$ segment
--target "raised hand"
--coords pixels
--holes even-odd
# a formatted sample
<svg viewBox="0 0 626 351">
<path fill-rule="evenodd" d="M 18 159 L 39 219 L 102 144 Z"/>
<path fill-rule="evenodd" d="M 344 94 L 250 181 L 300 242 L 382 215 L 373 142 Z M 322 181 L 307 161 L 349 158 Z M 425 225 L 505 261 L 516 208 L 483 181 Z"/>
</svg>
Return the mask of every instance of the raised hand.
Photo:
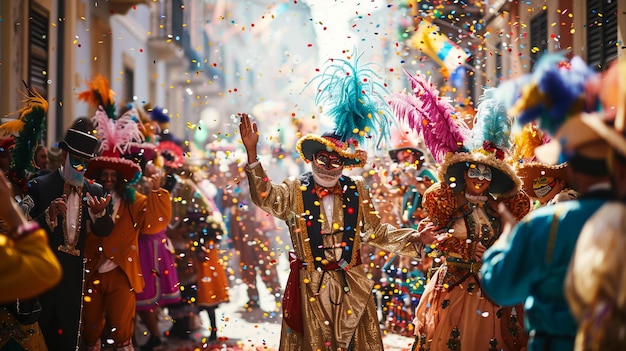
<svg viewBox="0 0 626 351">
<path fill-rule="evenodd" d="M 106 197 L 102 197 L 94 196 L 87 192 L 86 194 L 87 200 L 87 204 L 91 211 L 96 214 L 100 213 L 104 210 L 105 210 L 111 201 L 111 194 L 107 194 Z"/>
<path fill-rule="evenodd" d="M 251 122 L 249 116 L 245 113 L 238 113 L 237 115 L 241 117 L 239 128 L 242 142 L 246 150 L 248 158 L 248 164 L 253 163 L 257 161 L 257 146 L 259 138 L 258 128 L 256 124 Z"/>
</svg>

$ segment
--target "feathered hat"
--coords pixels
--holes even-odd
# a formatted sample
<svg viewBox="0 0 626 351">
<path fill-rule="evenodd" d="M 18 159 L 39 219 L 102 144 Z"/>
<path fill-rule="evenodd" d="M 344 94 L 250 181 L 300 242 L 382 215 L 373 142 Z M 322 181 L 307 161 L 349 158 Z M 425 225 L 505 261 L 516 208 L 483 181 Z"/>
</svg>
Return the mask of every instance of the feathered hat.
<svg viewBox="0 0 626 351">
<path fill-rule="evenodd" d="M 521 89 L 521 95 L 508 113 L 516 117 L 519 125 L 523 125 L 537 120 L 539 127 L 554 136 L 558 129 L 569 117 L 584 112 L 590 112 L 596 109 L 596 105 L 585 103 L 585 86 L 588 80 L 596 74 L 578 55 L 569 61 L 560 53 L 555 53 L 542 56 L 527 81 Z"/>
<path fill-rule="evenodd" d="M 510 136 L 513 120 L 507 115 L 505 106 L 496 98 L 495 87 L 486 90 L 480 100 L 470 136 L 464 143 L 464 151 L 448 156 L 439 169 L 440 176 L 448 183 L 460 185 L 460 189 L 464 188 L 463 172 L 474 164 L 484 164 L 490 166 L 493 175 L 488 192 L 495 196 L 510 197 L 521 190 L 521 182 L 510 162 L 509 148 L 511 144 Z"/>
<path fill-rule="evenodd" d="M 555 165 L 551 165 L 543 163 L 537 160 L 535 156 L 535 149 L 549 141 L 549 137 L 537 127 L 536 123 L 529 123 L 523 127 L 521 131 L 514 135 L 512 148 L 511 157 L 517 170 L 517 174 L 520 178 L 522 182 L 522 188 L 530 197 L 535 197 L 533 183 L 536 178 L 546 177 L 564 180 L 568 183 L 567 168 L 567 163 L 562 163 Z"/>
<path fill-rule="evenodd" d="M 395 141 L 392 148 L 388 150 L 388 154 L 391 160 L 395 163 L 399 163 L 398 154 L 401 152 L 405 151 L 415 156 L 416 160 L 415 165 L 418 170 L 424 165 L 425 161 L 425 155 L 424 151 L 416 147 L 416 142 L 409 140 L 409 135 L 402 135 L 400 128 L 394 128 L 391 139 Z"/>
<path fill-rule="evenodd" d="M 103 110 L 110 119 L 116 119 L 116 108 L 114 99 L 115 93 L 110 88 L 109 81 L 103 75 L 99 74 L 93 78 L 91 82 L 87 82 L 88 89 L 77 94 L 78 99 L 86 102 L 91 106 L 97 109 L 101 106 Z"/>
<path fill-rule="evenodd" d="M 508 197 L 520 191 L 521 182 L 507 159 L 512 121 L 507 115 L 503 103 L 497 99 L 494 89 L 487 89 L 480 100 L 473 127 L 471 131 L 456 115 L 455 109 L 450 104 L 448 99 L 440 97 L 438 91 L 421 76 L 413 77 L 406 70 L 413 90 L 413 95 L 401 93 L 394 94 L 390 103 L 399 119 L 405 121 L 424 138 L 425 144 L 439 164 L 439 180 L 447 182 L 455 191 L 462 191 L 464 187 L 464 171 L 476 164 L 485 164 L 492 169 L 493 176 L 488 190 L 492 195 Z"/>
<path fill-rule="evenodd" d="M 626 158 L 626 84 L 623 79 L 626 75 L 626 59 L 622 58 L 614 63 L 603 75 L 606 79 L 599 93 L 600 99 L 605 107 L 605 115 L 609 119 L 594 115 L 586 115 L 581 117 L 581 121 L 601 138 L 607 142 L 612 148 L 624 158 Z M 616 113 L 613 113 L 608 109 L 614 109 Z"/>
<path fill-rule="evenodd" d="M 413 76 L 408 71 L 404 70 L 411 86 L 411 93 L 402 92 L 391 94 L 389 103 L 395 115 L 400 121 L 404 122 L 422 138 L 426 147 L 430 152 L 437 163 L 442 163 L 447 154 L 457 152 L 462 146 L 469 133 L 469 128 L 457 115 L 455 108 L 451 104 L 450 99 L 444 96 L 439 96 L 439 91 L 422 75 Z"/>
<path fill-rule="evenodd" d="M 543 56 L 537 64 L 529 83 L 523 87 L 521 96 L 510 112 L 517 117 L 518 124 L 524 124 L 537 120 L 540 128 L 548 132 L 552 136 L 551 141 L 535 148 L 535 154 L 540 162 L 551 165 L 556 165 L 567 161 L 571 166 L 582 172 L 594 175 L 602 175 L 606 173 L 605 159 L 609 149 L 608 144 L 583 122 L 583 116 L 596 110 L 599 104 L 585 93 L 586 84 L 597 74 L 578 56 L 568 60 L 561 54 L 549 54 Z"/>
<path fill-rule="evenodd" d="M 34 160 L 36 150 L 40 142 L 42 132 L 44 128 L 48 104 L 45 98 L 33 89 L 28 89 L 24 101 L 24 106 L 18 111 L 19 115 L 17 119 L 5 123 L 0 126 L 0 135 L 11 135 L 11 139 L 13 143 L 10 148 L 12 158 L 8 176 L 11 181 L 20 186 L 22 191 L 27 191 L 27 172 L 37 172 L 37 167 Z"/>
<path fill-rule="evenodd" d="M 321 150 L 327 150 L 335 152 L 344 159 L 344 168 L 364 167 L 367 159 L 367 152 L 358 148 L 367 138 L 377 139 L 378 146 L 389 138 L 389 131 L 391 120 L 391 112 L 384 97 L 387 93 L 386 89 L 377 74 L 371 67 L 373 63 L 359 64 L 360 55 L 354 53 L 352 62 L 342 59 L 332 59 L 322 73 L 314 78 L 309 84 L 319 80 L 315 100 L 316 105 L 327 105 L 329 110 L 325 113 L 333 119 L 335 126 L 333 131 L 324 133 L 320 136 L 311 134 L 302 137 L 296 144 L 296 148 L 302 158 L 307 162 L 312 161 L 315 153 Z"/>
<path fill-rule="evenodd" d="M 178 144 L 173 141 L 165 140 L 167 141 L 160 141 L 157 146 L 157 153 L 163 158 L 163 162 L 164 166 L 174 169 L 178 169 L 182 167 L 184 163 L 184 151 L 182 147 Z"/>
<path fill-rule="evenodd" d="M 129 146 L 133 143 L 140 143 L 142 140 L 142 135 L 138 127 L 138 116 L 134 109 L 129 110 L 116 120 L 109 118 L 103 109 L 99 108 L 93 118 L 94 123 L 100 143 L 99 150 L 99 155 L 90 160 L 87 169 L 85 173 L 85 177 L 93 179 L 99 170 L 106 168 L 118 171 L 123 180 L 127 183 L 132 184 L 139 180 L 141 176 L 141 169 L 139 165 L 132 161 L 121 156 L 129 152 Z"/>
</svg>

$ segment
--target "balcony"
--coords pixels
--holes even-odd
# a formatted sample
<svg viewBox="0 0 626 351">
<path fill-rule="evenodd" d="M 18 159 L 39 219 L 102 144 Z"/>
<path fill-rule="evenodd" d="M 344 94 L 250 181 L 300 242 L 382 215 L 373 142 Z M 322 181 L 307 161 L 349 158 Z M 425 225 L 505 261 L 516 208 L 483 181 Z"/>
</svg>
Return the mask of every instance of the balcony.
<svg viewBox="0 0 626 351">
<path fill-rule="evenodd" d="M 154 8 L 153 16 L 151 22 L 151 34 L 148 39 L 148 45 L 153 55 L 160 60 L 169 61 L 179 58 L 183 56 L 183 25 L 184 21 L 183 0 L 166 0 L 164 1 L 159 1 Z"/>
<path fill-rule="evenodd" d="M 150 6 L 152 2 L 151 0 L 109 0 L 108 3 L 110 11 L 117 14 L 126 14 L 128 10 L 134 6 L 140 5 L 142 4 Z"/>
</svg>

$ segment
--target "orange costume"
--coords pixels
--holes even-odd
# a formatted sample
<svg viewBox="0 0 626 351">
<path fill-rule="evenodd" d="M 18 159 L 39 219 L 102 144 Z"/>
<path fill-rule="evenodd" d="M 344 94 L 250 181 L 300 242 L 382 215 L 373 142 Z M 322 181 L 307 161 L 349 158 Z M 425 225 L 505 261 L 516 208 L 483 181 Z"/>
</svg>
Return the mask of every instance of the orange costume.
<svg viewBox="0 0 626 351">
<path fill-rule="evenodd" d="M 85 177 L 98 180 L 112 196 L 112 216 L 115 226 L 108 237 L 98 237 L 92 234 L 88 234 L 85 246 L 86 270 L 86 280 L 83 317 L 83 328 L 84 338 L 89 350 L 100 350 L 100 339 L 105 323 L 105 313 L 110 327 L 107 336 L 112 339 L 116 350 L 132 350 L 132 339 L 134 332 L 134 320 L 136 309 L 136 293 L 143 291 L 145 285 L 140 264 L 138 248 L 138 234 L 157 234 L 166 228 L 172 212 L 172 204 L 169 192 L 162 188 L 156 188 L 160 182 L 158 176 L 152 176 L 153 188 L 146 196 L 127 185 L 138 180 L 141 175 L 141 167 L 132 161 L 122 158 L 117 155 L 104 152 L 102 156 L 98 156 L 90 160 Z M 117 126 L 123 125 L 117 132 L 127 133 L 132 127 L 137 128 L 130 111 L 117 120 Z M 99 110 L 94 118 L 97 128 L 109 122 L 103 112 Z M 105 151 L 116 150 L 120 145 L 109 145 L 116 141 L 105 138 L 102 144 L 108 147 Z M 111 133 L 100 133 L 112 139 L 125 140 Z"/>
<path fill-rule="evenodd" d="M 119 316 L 118 320 L 128 322 L 121 325 L 111 325 L 114 334 L 120 335 L 115 340 L 130 340 L 133 336 L 135 308 L 135 293 L 143 291 L 144 283 L 139 262 L 138 243 L 139 232 L 146 234 L 155 234 L 166 228 L 171 214 L 171 202 L 169 192 L 163 188 L 152 192 L 147 196 L 135 193 L 136 199 L 132 204 L 122 203 L 114 216 L 115 226 L 109 237 L 104 238 L 93 235 L 89 235 L 86 242 L 85 255 L 88 260 L 86 268 L 89 273 L 87 280 L 84 316 L 84 335 L 88 344 L 95 342 L 99 338 L 104 326 L 104 309 L 110 304 L 115 305 L 114 309 L 107 310 L 112 323 L 115 319 L 111 312 L 118 311 Z M 98 292 L 105 288 L 97 285 L 107 282 L 118 287 L 124 287 L 121 294 L 116 298 L 109 299 Z M 111 271 L 101 272 L 107 258 L 118 266 Z M 118 277 L 114 279 L 107 279 L 106 275 Z"/>
</svg>

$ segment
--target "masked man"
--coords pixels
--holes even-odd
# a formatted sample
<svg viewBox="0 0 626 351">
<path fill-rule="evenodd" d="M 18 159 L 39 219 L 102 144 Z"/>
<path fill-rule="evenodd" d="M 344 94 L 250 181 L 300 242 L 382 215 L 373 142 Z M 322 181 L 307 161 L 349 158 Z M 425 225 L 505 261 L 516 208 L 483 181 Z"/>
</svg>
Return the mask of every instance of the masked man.
<svg viewBox="0 0 626 351">
<path fill-rule="evenodd" d="M 294 250 L 291 254 L 291 271 L 283 300 L 283 319 L 280 350 L 382 350 L 383 346 L 372 289 L 374 282 L 368 278 L 362 265 L 359 254 L 362 243 L 377 246 L 387 251 L 416 256 L 415 247 L 408 242 L 418 237 L 412 229 L 397 229 L 390 225 L 382 223 L 373 206 L 369 193 L 362 179 L 343 175 L 344 170 L 365 165 L 367 155 L 365 151 L 356 149 L 354 144 L 343 140 L 341 136 L 334 133 L 327 133 L 320 136 L 308 135 L 298 140 L 297 149 L 304 160 L 312 165 L 312 172 L 284 180 L 282 184 L 272 183 L 257 158 L 258 129 L 244 113 L 241 117 L 240 131 L 242 140 L 247 152 L 248 164 L 245 169 L 250 186 L 251 199 L 259 207 L 278 218 L 285 221 L 289 229 Z"/>
<path fill-rule="evenodd" d="M 89 161 L 94 155 L 98 140 L 90 132 L 94 129 L 88 119 L 78 119 L 66 133 L 65 138 L 58 144 L 62 152 L 62 165 L 58 170 L 32 180 L 28 192 L 34 204 L 30 214 L 48 234 L 49 244 L 61 264 L 63 272 L 62 280 L 56 287 L 40 296 L 42 310 L 39 321 L 48 349 L 53 350 L 77 350 L 79 343 L 79 330 L 83 303 L 84 263 L 84 249 L 87 232 L 99 236 L 108 236 L 113 228 L 112 216 L 106 210 L 111 196 L 105 196 L 101 184 L 88 181 L 84 176 Z"/>
</svg>

